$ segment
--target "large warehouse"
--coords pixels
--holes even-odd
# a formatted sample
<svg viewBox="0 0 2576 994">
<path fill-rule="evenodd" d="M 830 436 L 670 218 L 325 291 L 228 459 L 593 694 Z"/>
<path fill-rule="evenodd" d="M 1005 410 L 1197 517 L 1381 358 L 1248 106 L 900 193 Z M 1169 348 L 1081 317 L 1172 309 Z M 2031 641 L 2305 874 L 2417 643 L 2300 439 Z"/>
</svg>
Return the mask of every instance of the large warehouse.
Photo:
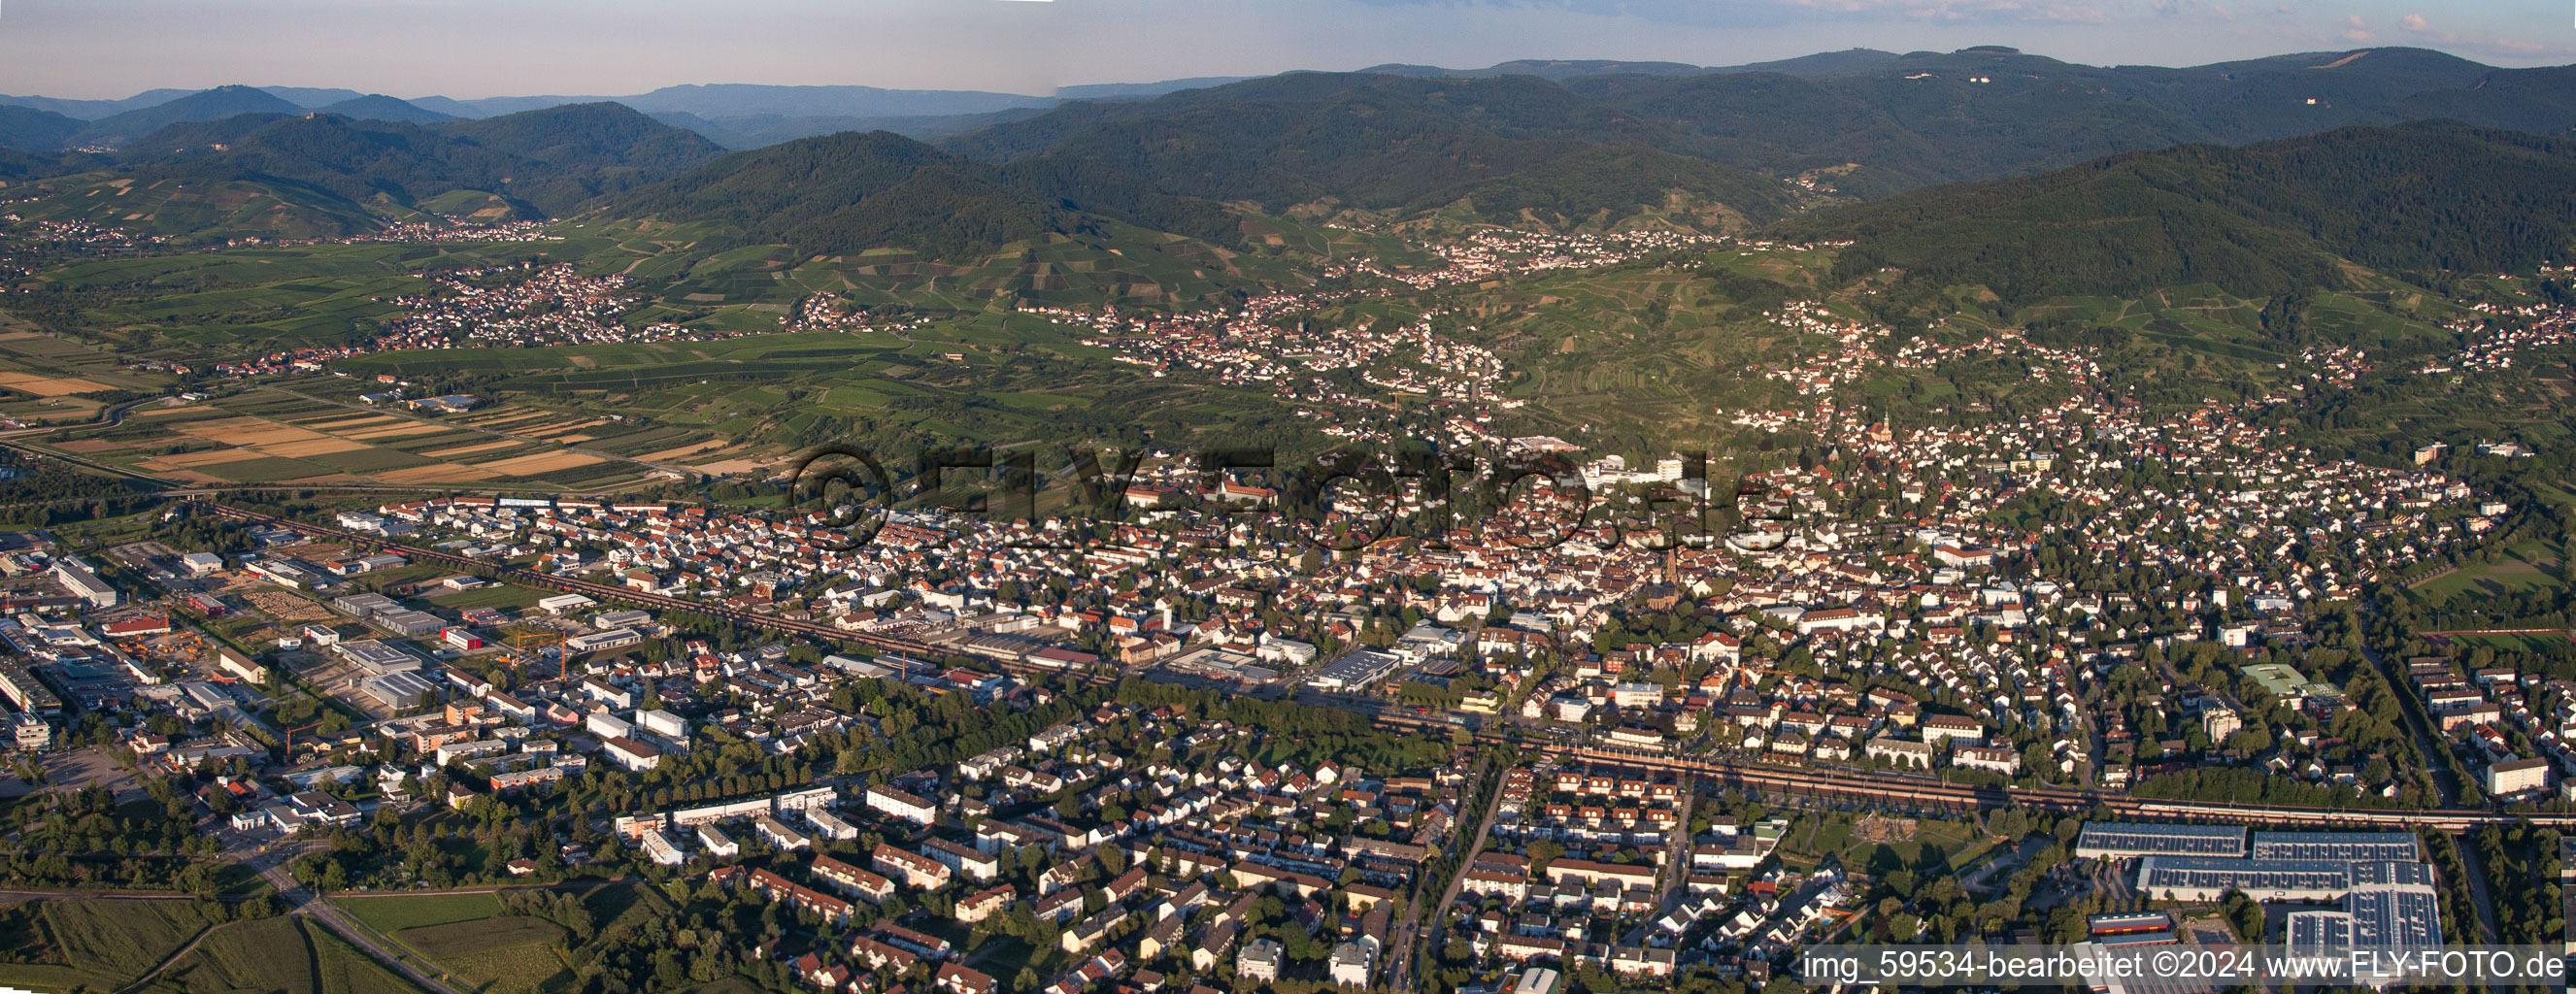
<svg viewBox="0 0 2576 994">
<path fill-rule="evenodd" d="M 2077 841 L 2075 855 L 2082 858 L 2123 859 L 2152 856 L 2241 857 L 2247 854 L 2247 829 L 2242 826 L 2101 822 L 2086 822 Z"/>
<path fill-rule="evenodd" d="M 2435 947 L 2442 945 L 2438 899 L 2430 866 L 2420 863 L 2385 862 L 2356 864 L 2353 889 L 2344 896 L 2342 910 L 2293 912 L 2285 917 L 2288 945 L 2304 948 L 2362 946 Z"/>
<path fill-rule="evenodd" d="M 360 680 L 359 688 L 389 708 L 399 711 L 425 706 L 437 698 L 436 687 L 412 672 L 397 671 Z"/>
<path fill-rule="evenodd" d="M 2250 856 L 2257 859 L 2332 859 L 2350 861 L 2388 861 L 2419 864 L 2423 858 L 2418 837 L 2408 832 L 2253 832 Z"/>
<path fill-rule="evenodd" d="M 2335 899 L 2352 889 L 2352 862 L 2332 859 L 2256 859 L 2236 857 L 2149 856 L 2142 859 L 2138 872 L 2138 888 L 2150 897 L 2197 901 L 2215 900 L 2233 889 L 2259 901 L 2319 901 Z"/>
</svg>

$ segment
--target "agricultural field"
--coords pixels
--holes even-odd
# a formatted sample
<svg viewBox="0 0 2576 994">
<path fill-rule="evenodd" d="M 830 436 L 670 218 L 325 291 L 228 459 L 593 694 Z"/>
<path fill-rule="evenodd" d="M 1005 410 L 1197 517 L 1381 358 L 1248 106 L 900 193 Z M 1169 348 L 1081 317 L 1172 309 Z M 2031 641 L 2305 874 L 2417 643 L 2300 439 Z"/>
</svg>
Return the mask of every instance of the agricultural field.
<svg viewBox="0 0 2576 994">
<path fill-rule="evenodd" d="M 475 380 L 467 389 L 513 398 L 498 408 L 450 419 L 456 423 L 708 474 L 743 474 L 777 466 L 801 448 L 853 439 L 868 430 L 968 441 L 1113 440 L 1132 433 L 1139 423 L 1168 425 L 1174 437 L 1278 416 L 1277 405 L 1265 394 L 1174 379 L 1142 379 L 1059 324 L 1019 315 L 979 314 L 951 318 L 900 333 L 820 331 L 764 334 L 710 341 L 387 353 L 345 361 L 351 372 L 415 376 L 446 367 Z M 444 458 L 472 458 L 485 466 L 525 450 L 457 450 Z"/>
<path fill-rule="evenodd" d="M 193 901 L 46 899 L 0 909 L 0 946 L 15 954 L 0 962 L 0 984 L 61 991 L 79 985 L 107 991 L 144 974 L 208 928 L 208 923 Z"/>
<path fill-rule="evenodd" d="M 109 178 L 106 174 L 80 174 L 44 180 L 54 195 L 21 204 L 18 212 L 33 220 L 79 221 L 112 226 L 142 234 L 183 235 L 198 238 L 266 237 L 297 238 L 335 235 L 373 228 L 375 219 L 349 205 L 324 202 L 304 203 L 287 200 L 276 186 L 250 180 L 158 179 Z M 380 196 L 379 208 L 399 208 Z"/>
<path fill-rule="evenodd" d="M 418 989 L 321 926 L 300 918 L 279 917 L 227 924 L 211 932 L 189 952 L 172 963 L 144 989 L 151 994 L 240 994 L 245 991 L 272 994 L 413 994 Z"/>
<path fill-rule="evenodd" d="M 441 418 L 315 397 L 297 390 L 250 387 L 200 403 L 142 408 L 115 426 L 65 432 L 44 442 L 58 451 L 182 484 L 435 485 L 461 483 L 558 489 L 574 486 L 608 487 L 644 478 L 654 468 L 567 446 L 612 438 L 625 426 L 599 418 L 510 405 Z"/>
<path fill-rule="evenodd" d="M 436 285 L 418 276 L 429 269 L 472 268 L 529 258 L 557 243 L 482 243 L 467 245 L 360 244 L 230 248 L 212 251 L 77 260 L 33 276 L 34 286 L 57 289 L 79 312 L 82 335 L 121 354 L 194 364 L 241 358 L 286 349 L 344 344 L 369 338 L 396 309 L 385 298 L 428 292 Z"/>
<path fill-rule="evenodd" d="M 64 424 L 96 420 L 116 397 L 162 392 L 174 381 L 165 374 L 132 369 L 118 356 L 70 339 L 36 331 L 0 315 L 0 417 L 26 424 Z"/>
</svg>

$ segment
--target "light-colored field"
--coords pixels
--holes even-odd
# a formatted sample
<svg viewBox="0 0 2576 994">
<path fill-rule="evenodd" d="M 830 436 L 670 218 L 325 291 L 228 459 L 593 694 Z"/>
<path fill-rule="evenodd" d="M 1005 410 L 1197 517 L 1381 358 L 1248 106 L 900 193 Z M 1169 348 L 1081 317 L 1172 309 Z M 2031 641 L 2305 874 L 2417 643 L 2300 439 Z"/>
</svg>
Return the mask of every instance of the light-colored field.
<svg viewBox="0 0 2576 994">
<path fill-rule="evenodd" d="M 716 455 L 730 447 L 728 443 L 721 440 L 708 440 L 691 444 L 653 452 L 636 457 L 643 461 L 665 461 L 691 456 L 709 456 Z"/>
<path fill-rule="evenodd" d="M 567 452 L 546 452 L 506 459 L 480 465 L 478 468 L 509 475 L 531 475 L 595 464 L 606 461 L 599 457 L 585 453 Z"/>
<path fill-rule="evenodd" d="M 103 385 L 79 378 L 57 377 L 45 377 L 17 371 L 0 371 L 0 387 L 5 387 L 44 397 L 63 396 L 79 393 L 111 389 Z"/>
<path fill-rule="evenodd" d="M 488 481 L 504 474 L 487 468 L 464 466 L 448 463 L 432 464 L 389 471 L 377 474 L 377 478 L 388 483 L 459 483 Z"/>
<path fill-rule="evenodd" d="M 466 455 L 514 447 L 526 443 L 516 440 L 500 440 L 491 442 L 472 444 L 427 451 L 420 454 L 433 458 L 443 458 Z"/>
<path fill-rule="evenodd" d="M 265 444 L 314 440 L 329 437 L 318 432 L 253 417 L 237 417 L 194 422 L 176 427 L 178 431 L 196 437 L 238 446 L 255 446 Z"/>
<path fill-rule="evenodd" d="M 367 448 L 364 443 L 342 438 L 323 438 L 317 439 L 257 446 L 258 450 L 274 456 L 293 458 L 349 451 Z"/>
<path fill-rule="evenodd" d="M 477 427 L 499 429 L 510 424 L 523 424 L 562 417 L 557 412 L 539 409 L 535 410 L 502 408 L 485 415 L 463 419 L 463 423 Z"/>
<path fill-rule="evenodd" d="M 546 428 L 530 432 L 540 437 L 551 438 L 559 438 L 563 434 L 606 423 L 606 418 L 595 418 L 580 421 L 565 425 Z"/>
<path fill-rule="evenodd" d="M 172 469 L 216 465 L 265 457 L 264 453 L 249 449 L 220 449 L 208 451 L 183 453 L 161 456 L 141 461 L 138 465 L 153 469 Z"/>
<path fill-rule="evenodd" d="M 726 474 L 751 471 L 768 464 L 766 461 L 751 459 L 731 459 L 715 462 L 695 464 L 692 468 L 704 472 L 716 474 Z"/>
<path fill-rule="evenodd" d="M 335 432 L 342 430 L 389 423 L 404 420 L 392 415 L 368 415 L 352 418 L 346 418 L 305 424 L 304 426 L 318 431 Z"/>
<path fill-rule="evenodd" d="M 377 439 L 436 433 L 451 430 L 447 425 L 431 423 L 407 423 L 385 427 L 365 429 L 347 433 L 346 437 L 356 439 Z"/>
</svg>

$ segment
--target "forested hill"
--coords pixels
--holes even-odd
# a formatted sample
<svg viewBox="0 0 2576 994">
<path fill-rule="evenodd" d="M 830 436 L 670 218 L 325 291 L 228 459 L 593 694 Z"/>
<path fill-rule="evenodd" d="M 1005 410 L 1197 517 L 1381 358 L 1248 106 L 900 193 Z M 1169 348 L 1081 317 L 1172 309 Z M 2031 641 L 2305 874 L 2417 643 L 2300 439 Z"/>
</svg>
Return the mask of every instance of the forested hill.
<svg viewBox="0 0 2576 994">
<path fill-rule="evenodd" d="M 1572 152 L 1549 142 L 1638 145 L 1776 177 L 1831 169 L 1817 180 L 1853 196 L 1875 197 L 1919 186 L 2045 171 L 2111 154 L 2198 142 L 2241 144 L 2360 124 L 2381 126 L 2434 117 L 2555 135 L 2576 127 L 2576 91 L 2567 68 L 2500 69 L 2429 50 L 2401 48 L 2298 54 L 2185 68 L 2088 66 L 1988 46 L 1950 52 L 1840 53 L 1766 65 L 1696 71 L 1615 63 L 1512 63 L 1470 72 L 1394 65 L 1372 73 L 1294 73 L 1126 103 L 1079 102 L 946 140 L 943 148 L 995 162 L 1047 151 L 1081 155 L 1204 197 L 1257 200 L 1270 209 L 1323 195 L 1382 208 L 1412 207 Z M 1575 189 L 1559 193 L 1575 208 L 1627 196 Z M 1720 195 L 1749 198 L 1750 190 L 1732 186 Z"/>
<path fill-rule="evenodd" d="M 1909 53 L 1840 73 L 1747 72 L 1683 77 L 1607 76 L 1569 81 L 1571 91 L 1711 142 L 1707 154 L 1731 163 L 1780 172 L 1853 163 L 1864 168 L 1839 181 L 1846 192 L 1872 197 L 1916 185 L 1987 178 L 2061 167 L 2103 155 L 2197 142 L 2237 144 L 2313 133 L 2337 127 L 2437 118 L 2551 134 L 2576 127 L 2576 92 L 2563 69 L 2501 69 L 2422 49 L 2388 48 L 2335 53 L 2304 53 L 2194 67 L 2095 67 L 1995 48 Z"/>
<path fill-rule="evenodd" d="M 301 110 L 298 106 L 259 89 L 246 86 L 223 86 L 98 119 L 64 140 L 67 145 L 120 147 L 166 126 L 184 122 L 213 120 L 247 114 L 293 113 Z"/>
<path fill-rule="evenodd" d="M 1311 205 L 1405 214 L 1434 210 L 1465 199 L 1487 219 L 1577 225 L 1599 214 L 1624 217 L 1679 191 L 1759 222 L 1786 215 L 1795 202 L 1778 180 L 1676 151 L 1683 143 L 1662 126 L 1526 75 L 1469 80 L 1357 74 L 1296 74 L 1168 95 L 1142 104 L 1085 103 L 959 136 L 944 147 L 970 157 L 1004 162 L 1039 153 L 1102 164 L 1172 192 L 1215 200 L 1248 202 L 1271 214 Z"/>
<path fill-rule="evenodd" d="M 2126 293 L 2206 281 L 2251 298 L 2341 282 L 2340 259 L 2398 275 L 2430 278 L 2436 270 L 2497 272 L 2565 258 L 2576 239 L 2576 142 L 2444 122 L 2391 127 L 2355 127 L 2236 148 L 2202 145 L 2121 155 L 2038 176 L 1935 187 L 1792 219 L 1768 231 L 1786 239 L 1855 239 L 1838 263 L 1838 275 L 1849 279 L 1894 266 L 1910 281 L 1929 286 L 1982 285 L 2015 302 L 2055 295 Z"/>
<path fill-rule="evenodd" d="M 24 149 L 41 150 L 58 148 L 85 126 L 83 122 L 51 111 L 28 107 L 0 104 L 0 149 Z"/>
<path fill-rule="evenodd" d="M 721 152 L 702 137 L 610 103 L 561 107 L 490 119 L 419 125 L 318 114 L 257 114 L 169 125 L 132 144 L 119 158 L 127 172 L 142 180 L 277 181 L 363 204 L 380 195 L 407 206 L 453 190 L 484 190 L 514 200 L 534 214 L 559 215 L 600 196 L 660 181 Z"/>
<path fill-rule="evenodd" d="M 973 162 L 889 132 L 829 134 L 722 157 L 663 184 L 611 200 L 601 211 L 609 216 L 719 222 L 748 242 L 785 244 L 802 256 L 849 254 L 877 247 L 903 247 L 937 259 L 980 255 L 1008 242 L 1043 235 L 1097 231 L 1105 219 L 1226 242 L 1239 238 L 1239 224 L 1223 205 L 1163 193 L 1098 164 L 1038 156 L 1005 166 Z"/>
</svg>

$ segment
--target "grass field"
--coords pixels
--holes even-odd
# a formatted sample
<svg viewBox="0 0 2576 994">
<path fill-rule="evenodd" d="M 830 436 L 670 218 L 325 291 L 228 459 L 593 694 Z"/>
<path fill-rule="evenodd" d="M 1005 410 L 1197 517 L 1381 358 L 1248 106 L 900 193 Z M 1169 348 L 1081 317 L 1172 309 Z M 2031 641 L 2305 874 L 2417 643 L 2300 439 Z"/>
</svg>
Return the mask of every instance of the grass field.
<svg viewBox="0 0 2576 994">
<path fill-rule="evenodd" d="M 534 994 L 564 969 L 564 964 L 550 948 L 567 938 L 564 929 L 543 919 L 521 916 L 499 916 L 409 928 L 393 933 L 395 939 L 415 952 L 449 970 L 482 994 Z"/>
<path fill-rule="evenodd" d="M 556 989 L 571 976 L 566 963 L 556 951 L 569 937 L 562 927 L 540 918 L 505 914 L 499 898 L 489 893 L 436 895 L 343 896 L 335 899 L 343 908 L 400 945 L 413 956 L 451 975 L 449 979 L 480 994 L 531 994 Z M 671 914 L 669 902 L 650 888 L 623 883 L 600 884 L 581 894 L 601 931 Z"/>
<path fill-rule="evenodd" d="M 1918 819 L 1913 838 L 1889 843 L 1873 843 L 1853 838 L 1854 822 L 1847 816 L 1827 817 L 1814 827 L 1811 835 L 1796 846 L 1797 850 L 1815 861 L 1828 856 L 1836 857 L 1842 865 L 1881 874 L 1899 868 L 1921 872 L 1929 868 L 1947 867 L 1953 871 L 1980 855 L 1990 844 L 1972 823 L 1957 823 L 1928 819 Z"/>
<path fill-rule="evenodd" d="M 503 912 L 498 898 L 488 893 L 370 896 L 345 896 L 334 898 L 334 903 L 377 930 L 390 934 L 410 929 L 499 917 Z"/>
<path fill-rule="evenodd" d="M 561 927 L 542 919 L 524 916 L 500 916 L 455 921 L 403 929 L 393 934 L 395 938 L 425 956 L 436 958 L 464 955 L 529 945 L 543 945 L 561 941 L 566 934 Z"/>
<path fill-rule="evenodd" d="M 2556 587 L 2565 584 L 2565 568 L 2549 542 L 2533 538 L 2499 550 L 2499 557 L 2491 562 L 2474 562 L 2413 588 L 2414 596 L 2429 602 L 2439 603 L 2464 593 L 2495 596 Z"/>
</svg>

